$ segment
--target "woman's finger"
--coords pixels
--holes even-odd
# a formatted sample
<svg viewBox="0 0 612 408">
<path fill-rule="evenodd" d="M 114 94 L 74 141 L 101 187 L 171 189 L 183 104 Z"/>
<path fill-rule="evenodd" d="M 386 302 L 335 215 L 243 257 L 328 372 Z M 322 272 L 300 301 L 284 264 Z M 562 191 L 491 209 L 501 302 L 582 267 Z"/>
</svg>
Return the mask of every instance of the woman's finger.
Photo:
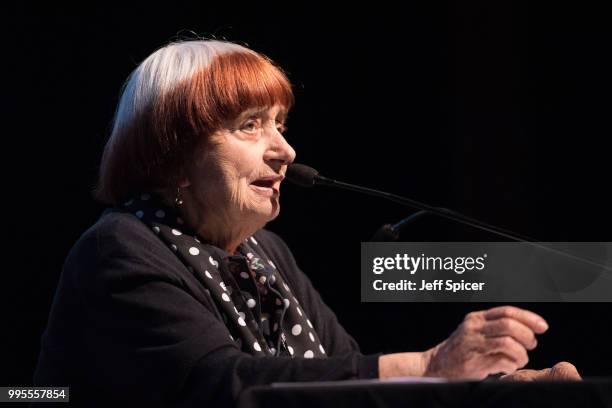
<svg viewBox="0 0 612 408">
<path fill-rule="evenodd" d="M 482 354 L 485 355 L 492 355 L 503 354 L 515 362 L 519 368 L 523 367 L 527 364 L 529 360 L 526 349 L 518 342 L 513 338 L 509 336 L 503 336 L 497 337 L 486 338 L 484 343 L 486 348 Z"/>
<path fill-rule="evenodd" d="M 524 347 L 529 350 L 535 349 L 537 342 L 534 332 L 527 326 L 521 322 L 515 319 L 504 317 L 494 320 L 486 321 L 480 329 L 481 333 L 488 337 L 510 336 L 516 340 Z"/>
<path fill-rule="evenodd" d="M 534 332 L 539 334 L 545 332 L 548 328 L 547 322 L 539 315 L 530 311 L 512 306 L 500 306 L 488 310 L 484 312 L 484 318 L 487 320 L 493 320 L 503 318 L 510 318 L 515 319 L 526 325 Z"/>
<path fill-rule="evenodd" d="M 503 376 L 499 379 L 510 381 L 532 381 L 547 380 L 576 381 L 581 380 L 581 377 L 576 368 L 573 364 L 566 362 L 560 362 L 553 367 L 540 370 L 520 370 L 508 375 Z"/>
<path fill-rule="evenodd" d="M 581 380 L 581 377 L 576 368 L 573 364 L 566 362 L 561 362 L 556 364 L 550 370 L 549 377 L 553 380 Z"/>
<path fill-rule="evenodd" d="M 509 358 L 506 354 L 501 353 L 497 353 L 484 356 L 483 357 L 485 368 L 483 372 L 483 378 L 489 375 L 502 373 L 505 374 L 511 374 L 521 367 L 513 360 Z"/>
</svg>

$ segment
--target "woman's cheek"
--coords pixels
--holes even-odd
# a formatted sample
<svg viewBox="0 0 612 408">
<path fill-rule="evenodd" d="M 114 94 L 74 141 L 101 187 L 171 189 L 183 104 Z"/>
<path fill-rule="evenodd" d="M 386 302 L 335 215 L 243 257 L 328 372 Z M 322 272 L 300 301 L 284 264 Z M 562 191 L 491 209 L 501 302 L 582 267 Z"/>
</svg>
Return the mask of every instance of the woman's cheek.
<svg viewBox="0 0 612 408">
<path fill-rule="evenodd" d="M 260 205 L 260 199 L 257 194 L 253 191 L 246 180 L 241 180 L 233 194 L 233 201 L 238 207 L 242 211 L 247 211 L 256 208 Z"/>
<path fill-rule="evenodd" d="M 236 207 L 242 210 L 244 205 L 244 198 L 245 196 L 242 185 L 241 187 L 242 182 L 234 182 L 230 189 L 230 199 L 233 207 Z"/>
</svg>

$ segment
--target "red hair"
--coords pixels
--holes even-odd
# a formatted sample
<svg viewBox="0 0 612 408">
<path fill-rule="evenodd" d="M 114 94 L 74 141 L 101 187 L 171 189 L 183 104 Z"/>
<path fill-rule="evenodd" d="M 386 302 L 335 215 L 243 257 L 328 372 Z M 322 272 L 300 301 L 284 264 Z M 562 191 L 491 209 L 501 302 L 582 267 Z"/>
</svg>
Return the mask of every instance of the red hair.
<svg viewBox="0 0 612 408">
<path fill-rule="evenodd" d="M 149 68 L 148 76 L 143 74 L 143 66 L 147 60 L 132 74 L 125 87 L 115 119 L 115 126 L 103 153 L 95 196 L 99 201 L 116 205 L 139 193 L 175 189 L 186 173 L 186 167 L 205 144 L 208 137 L 236 118 L 246 109 L 282 105 L 287 112 L 293 106 L 294 98 L 290 83 L 283 71 L 266 57 L 243 47 L 231 44 L 239 49 L 213 55 L 206 67 L 193 67 L 194 73 L 174 84 L 169 84 L 167 79 L 152 78 L 162 70 Z M 164 61 L 171 64 L 170 68 L 176 67 L 176 55 L 171 54 L 172 62 Z M 155 84 L 147 89 L 144 82 L 148 80 Z M 193 59 L 183 58 L 193 63 Z"/>
</svg>

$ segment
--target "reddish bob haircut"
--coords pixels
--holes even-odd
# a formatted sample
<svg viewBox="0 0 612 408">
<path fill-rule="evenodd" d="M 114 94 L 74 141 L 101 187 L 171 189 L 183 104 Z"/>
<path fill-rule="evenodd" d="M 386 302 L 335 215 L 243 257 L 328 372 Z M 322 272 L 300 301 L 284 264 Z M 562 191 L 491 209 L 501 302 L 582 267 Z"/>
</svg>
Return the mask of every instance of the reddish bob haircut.
<svg viewBox="0 0 612 408">
<path fill-rule="evenodd" d="M 132 72 L 124 86 L 114 119 L 112 132 L 103 152 L 95 195 L 100 202 L 116 205 L 139 193 L 174 190 L 186 173 L 186 169 L 210 135 L 221 129 L 246 109 L 281 105 L 288 111 L 292 107 L 294 99 L 290 83 L 283 71 L 266 57 L 240 45 L 221 41 L 198 40 L 172 43 L 154 52 Z"/>
</svg>

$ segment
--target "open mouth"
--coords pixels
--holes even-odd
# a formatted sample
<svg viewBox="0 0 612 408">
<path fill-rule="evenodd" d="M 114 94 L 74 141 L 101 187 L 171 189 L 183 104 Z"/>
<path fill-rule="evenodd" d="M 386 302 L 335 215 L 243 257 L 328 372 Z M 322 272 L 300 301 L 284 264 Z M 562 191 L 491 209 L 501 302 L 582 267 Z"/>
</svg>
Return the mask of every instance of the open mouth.
<svg viewBox="0 0 612 408">
<path fill-rule="evenodd" d="M 279 176 L 274 178 L 269 178 L 259 179 L 254 181 L 250 183 L 250 187 L 255 191 L 260 194 L 268 197 L 277 196 L 279 193 L 279 188 L 280 180 Z"/>
</svg>

